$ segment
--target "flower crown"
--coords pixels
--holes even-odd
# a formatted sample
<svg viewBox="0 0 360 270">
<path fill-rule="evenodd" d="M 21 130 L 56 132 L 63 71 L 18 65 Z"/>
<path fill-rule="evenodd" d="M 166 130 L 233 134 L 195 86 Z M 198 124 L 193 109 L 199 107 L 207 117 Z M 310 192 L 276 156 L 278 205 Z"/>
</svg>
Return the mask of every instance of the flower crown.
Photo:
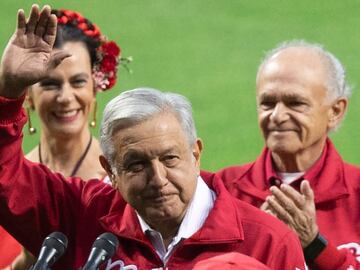
<svg viewBox="0 0 360 270">
<path fill-rule="evenodd" d="M 80 14 L 80 13 L 69 10 L 60 9 L 54 12 L 58 19 L 58 24 L 67 25 L 71 25 L 79 29 L 87 36 L 99 41 L 100 45 L 96 50 L 96 57 L 97 59 L 94 64 L 92 72 L 97 91 L 104 91 L 113 87 L 116 82 L 117 76 L 117 72 L 119 63 L 129 70 L 126 65 L 127 63 L 131 62 L 132 58 L 120 59 L 121 50 L 117 44 L 113 41 L 108 41 L 106 37 L 100 33 L 100 29 L 94 24 Z"/>
</svg>

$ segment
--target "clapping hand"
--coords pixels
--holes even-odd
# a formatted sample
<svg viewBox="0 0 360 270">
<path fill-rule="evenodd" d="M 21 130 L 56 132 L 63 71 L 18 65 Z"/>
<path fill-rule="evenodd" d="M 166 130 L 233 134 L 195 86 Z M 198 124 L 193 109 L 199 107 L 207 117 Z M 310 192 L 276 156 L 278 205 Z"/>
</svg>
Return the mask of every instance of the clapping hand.
<svg viewBox="0 0 360 270">
<path fill-rule="evenodd" d="M 299 237 L 303 248 L 307 247 L 317 235 L 318 231 L 318 227 L 316 221 L 316 212 L 314 200 L 314 194 L 308 181 L 304 180 L 301 184 L 300 188 L 300 192 L 297 191 L 289 185 L 283 184 L 279 188 L 275 186 L 270 188 L 272 195 L 267 197 L 266 200 L 261 207 L 262 210 L 277 217 L 285 223 L 296 232 Z"/>
<path fill-rule="evenodd" d="M 11 98 L 16 98 L 24 94 L 25 88 L 41 80 L 45 75 L 48 69 L 55 68 L 62 60 L 71 55 L 61 50 L 52 50 L 56 37 L 57 19 L 55 15 L 51 14 L 51 8 L 47 5 L 40 11 L 38 5 L 33 5 L 30 12 L 28 20 L 26 20 L 24 10 L 19 10 L 17 16 L 17 27 L 15 32 L 10 39 L 4 51 L 1 62 L 0 75 L 0 95 Z"/>
</svg>

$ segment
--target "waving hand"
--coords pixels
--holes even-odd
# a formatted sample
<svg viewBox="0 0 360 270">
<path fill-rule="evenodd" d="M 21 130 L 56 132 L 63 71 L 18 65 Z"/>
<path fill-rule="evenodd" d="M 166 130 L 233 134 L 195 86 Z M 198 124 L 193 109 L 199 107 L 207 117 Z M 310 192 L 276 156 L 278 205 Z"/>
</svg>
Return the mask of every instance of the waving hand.
<svg viewBox="0 0 360 270">
<path fill-rule="evenodd" d="M 26 20 L 24 11 L 19 9 L 17 17 L 17 27 L 15 32 L 9 41 L 5 50 L 1 61 L 0 78 L 0 95 L 12 98 L 20 97 L 24 92 L 27 86 L 34 84 L 43 78 L 47 70 L 54 68 L 65 58 L 70 55 L 61 50 L 53 50 L 56 34 L 57 21 L 56 16 L 51 14 L 51 10 L 49 6 L 44 6 L 40 12 L 38 5 L 33 5 L 30 12 L 28 20 Z"/>
</svg>

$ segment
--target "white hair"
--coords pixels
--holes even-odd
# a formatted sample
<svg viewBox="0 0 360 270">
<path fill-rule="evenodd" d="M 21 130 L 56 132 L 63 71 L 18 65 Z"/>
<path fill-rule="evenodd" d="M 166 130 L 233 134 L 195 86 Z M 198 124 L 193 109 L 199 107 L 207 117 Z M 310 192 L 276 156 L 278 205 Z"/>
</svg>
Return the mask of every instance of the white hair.
<svg viewBox="0 0 360 270">
<path fill-rule="evenodd" d="M 190 103 L 184 96 L 173 93 L 164 93 L 158 90 L 149 88 L 136 88 L 122 93 L 110 101 L 106 106 L 104 110 L 100 130 L 100 145 L 104 155 L 114 170 L 115 166 L 114 161 L 116 153 L 112 139 L 114 133 L 131 126 L 143 122 L 160 113 L 166 112 L 170 112 L 177 118 L 187 137 L 190 146 L 193 146 L 197 138 L 196 130 L 192 114 L 192 108 Z"/>
<path fill-rule="evenodd" d="M 326 50 L 325 50 L 323 46 L 319 44 L 311 43 L 301 40 L 295 40 L 291 41 L 287 41 L 282 43 L 267 53 L 258 68 L 256 80 L 258 81 L 260 73 L 262 69 L 275 54 L 286 49 L 295 47 L 311 49 L 319 55 L 324 62 L 324 66 L 328 72 L 328 81 L 326 82 L 326 86 L 328 93 L 328 98 L 332 100 L 340 97 L 349 98 L 351 94 L 351 88 L 346 80 L 346 74 L 344 66 L 341 63 L 333 54 Z"/>
</svg>

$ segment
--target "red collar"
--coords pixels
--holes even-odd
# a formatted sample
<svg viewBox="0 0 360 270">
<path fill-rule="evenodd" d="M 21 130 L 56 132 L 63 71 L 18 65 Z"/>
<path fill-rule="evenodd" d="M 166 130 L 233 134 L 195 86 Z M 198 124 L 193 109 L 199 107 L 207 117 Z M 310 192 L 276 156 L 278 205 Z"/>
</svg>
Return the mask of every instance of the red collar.
<svg viewBox="0 0 360 270">
<path fill-rule="evenodd" d="M 221 179 L 215 177 L 211 180 L 211 184 L 210 188 L 214 190 L 217 196 L 214 206 L 201 229 L 188 239 L 184 241 L 184 243 L 209 244 L 223 244 L 237 242 L 244 240 L 244 234 L 242 226 L 241 218 L 238 213 L 237 209 L 234 209 L 234 199 L 225 188 Z M 115 202 L 111 212 L 107 215 L 99 219 L 102 225 L 106 230 L 114 233 L 120 237 L 137 241 L 153 249 L 149 240 L 143 233 L 135 211 L 129 204 L 124 205 L 123 201 L 119 196 L 114 197 L 114 201 L 122 200 L 116 207 L 117 202 Z M 214 230 L 217 226 L 223 228 L 221 232 Z M 229 224 L 225 229 L 223 224 Z M 223 209 L 229 209 L 226 211 Z"/>
<path fill-rule="evenodd" d="M 349 194 L 344 175 L 344 162 L 336 150 L 330 139 L 327 139 L 322 155 L 314 165 L 306 172 L 304 176 L 293 182 L 291 185 L 297 189 L 299 189 L 300 182 L 304 179 L 308 180 L 315 193 L 315 203 L 321 203 L 332 200 L 336 200 Z M 247 172 L 248 178 L 241 183 L 240 188 L 245 192 L 260 199 L 265 200 L 266 196 L 270 194 L 268 190 L 270 186 L 275 184 L 276 180 L 280 180 L 274 169 L 270 150 L 266 147 L 259 157 L 249 168 Z"/>
</svg>

